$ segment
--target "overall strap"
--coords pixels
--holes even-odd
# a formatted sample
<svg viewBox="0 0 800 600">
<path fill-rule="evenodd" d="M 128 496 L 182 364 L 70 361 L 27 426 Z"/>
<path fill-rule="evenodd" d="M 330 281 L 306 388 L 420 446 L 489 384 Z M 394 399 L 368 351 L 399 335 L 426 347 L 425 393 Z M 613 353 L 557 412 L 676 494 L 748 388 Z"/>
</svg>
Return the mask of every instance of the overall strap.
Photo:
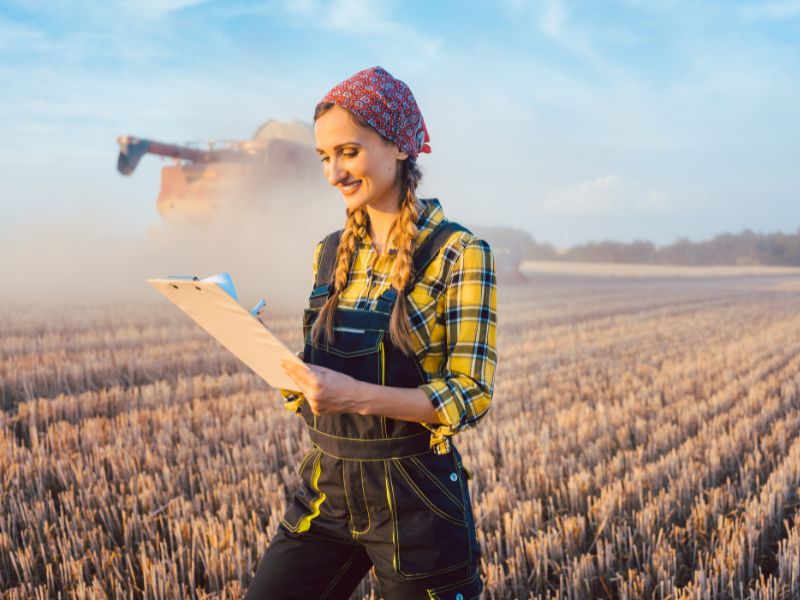
<svg viewBox="0 0 800 600">
<path fill-rule="evenodd" d="M 472 234 L 470 230 L 455 222 L 443 221 L 426 237 L 425 241 L 414 251 L 412 276 L 404 291 L 407 296 L 416 284 L 418 279 L 452 234 L 461 231 Z M 324 240 L 320 255 L 314 289 L 310 297 L 310 308 L 320 308 L 325 302 L 332 289 L 332 280 L 339 241 L 343 230 L 338 230 L 328 235 Z M 396 291 L 391 287 L 377 300 L 376 311 L 389 313 L 397 295 Z"/>
<path fill-rule="evenodd" d="M 310 298 L 310 304 L 311 308 L 318 308 L 323 306 L 332 289 L 332 280 L 337 251 L 343 229 L 329 234 L 323 241 L 323 245 L 320 254 L 315 282 Z"/>
<path fill-rule="evenodd" d="M 432 260 L 437 256 L 441 248 L 453 233 L 460 231 L 472 234 L 470 230 L 463 226 L 457 223 L 449 221 L 443 221 L 434 229 L 414 253 L 413 264 L 413 275 L 405 290 L 406 295 L 411 292 L 419 277 L 424 271 Z"/>
<path fill-rule="evenodd" d="M 421 275 L 430 263 L 438 254 L 442 247 L 453 233 L 460 231 L 472 234 L 469 229 L 455 222 L 443 221 L 426 237 L 425 241 L 414 251 L 412 276 L 404 291 L 406 296 L 411 292 Z M 390 287 L 377 299 L 375 311 L 390 313 L 397 296 L 396 290 Z"/>
</svg>

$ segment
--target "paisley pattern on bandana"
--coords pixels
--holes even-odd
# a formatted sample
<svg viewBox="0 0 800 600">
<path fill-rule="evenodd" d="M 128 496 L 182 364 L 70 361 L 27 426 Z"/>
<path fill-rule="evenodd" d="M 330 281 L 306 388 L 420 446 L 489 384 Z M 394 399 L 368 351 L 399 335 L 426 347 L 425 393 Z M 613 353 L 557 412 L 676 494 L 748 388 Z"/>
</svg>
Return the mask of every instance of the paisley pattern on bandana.
<svg viewBox="0 0 800 600">
<path fill-rule="evenodd" d="M 385 138 L 397 144 L 399 149 L 414 158 L 420 153 L 432 152 L 428 143 L 430 139 L 422 115 L 409 87 L 403 82 L 395 78 L 382 68 L 377 66 L 359 72 L 332 88 L 323 98 L 319 104 L 330 102 L 340 106 L 357 115 Z"/>
</svg>

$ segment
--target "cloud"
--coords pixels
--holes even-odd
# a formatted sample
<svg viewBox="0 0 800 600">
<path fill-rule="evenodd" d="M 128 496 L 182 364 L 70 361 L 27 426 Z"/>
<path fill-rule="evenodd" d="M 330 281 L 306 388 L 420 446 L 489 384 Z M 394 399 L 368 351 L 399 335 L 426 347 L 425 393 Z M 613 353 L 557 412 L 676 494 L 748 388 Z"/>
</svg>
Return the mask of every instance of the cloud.
<svg viewBox="0 0 800 600">
<path fill-rule="evenodd" d="M 800 13 L 800 0 L 775 0 L 759 4 L 749 5 L 741 8 L 741 13 L 744 18 L 750 20 L 779 20 L 797 17 Z"/>
<path fill-rule="evenodd" d="M 41 51 L 51 47 L 45 34 L 41 31 L 21 24 L 11 22 L 0 18 L 0 51 L 22 47 L 26 47 L 34 51 Z"/>
<path fill-rule="evenodd" d="M 566 39 L 566 34 L 564 27 L 567 17 L 564 5 L 561 0 L 546 0 L 541 18 L 541 27 L 543 31 L 551 37 L 561 40 Z"/>
<path fill-rule="evenodd" d="M 613 67 L 597 49 L 593 39 L 596 34 L 604 34 L 601 29 L 583 26 L 573 19 L 571 10 L 566 0 L 547 0 L 542 3 L 536 3 L 527 5 L 533 10 L 534 17 L 541 32 L 563 49 L 577 57 L 586 61 L 595 68 L 600 68 L 607 73 Z"/>
<path fill-rule="evenodd" d="M 653 189 L 648 190 L 637 184 L 627 182 L 612 173 L 590 181 L 580 182 L 552 190 L 545 195 L 545 199 L 535 207 L 537 213 L 554 216 L 586 217 L 635 213 L 656 213 L 664 211 L 667 206 L 665 192 Z"/>
<path fill-rule="evenodd" d="M 451 204 L 453 217 L 518 223 L 522 213 L 569 225 L 573 242 L 594 235 L 609 220 L 648 236 L 678 236 L 701 223 L 713 234 L 729 211 L 732 194 L 757 204 L 768 228 L 792 222 L 797 183 L 793 162 L 800 133 L 795 113 L 800 87 L 793 70 L 798 42 L 783 31 L 799 2 L 769 1 L 743 13 L 742 5 L 713 2 L 688 6 L 675 0 L 617 0 L 614 16 L 593 5 L 566 0 L 502 0 L 500 18 L 490 19 L 467 3 L 457 24 L 444 28 L 439 11 L 393 2 L 369 3 L 358 0 L 289 0 L 213 2 L 192 9 L 193 3 L 154 1 L 139 15 L 132 0 L 93 3 L 73 0 L 31 0 L 38 10 L 20 10 L 27 17 L 14 23 L 14 13 L 0 17 L 0 127 L 5 132 L 0 154 L 8 172 L 2 188 L 19 221 L 36 212 L 66 211 L 84 197 L 126 202 L 124 210 L 150 218 L 158 179 L 156 160 L 146 162 L 135 180 L 122 182 L 113 170 L 114 137 L 123 132 L 176 142 L 201 138 L 246 138 L 263 117 L 305 117 L 322 91 L 363 64 L 366 56 L 408 80 L 419 99 L 434 138 L 434 154 L 425 157 L 426 186 Z M 9 230 L 7 201 L 0 217 L 0 231 Z M 639 212 L 639 225 L 617 216 Z M 668 198 L 672 224 L 662 218 Z M 50 177 L 42 179 L 40 164 L 47 164 Z"/>
<path fill-rule="evenodd" d="M 524 10 L 527 6 L 528 2 L 527 0 L 502 0 L 499 4 L 501 9 L 510 11 L 513 14 L 518 14 Z"/>
<path fill-rule="evenodd" d="M 119 0 L 119 6 L 131 15 L 137 16 L 152 20 L 158 20 L 189 7 L 206 3 L 209 0 Z"/>
<path fill-rule="evenodd" d="M 301 17 L 305 26 L 309 25 L 318 29 L 345 33 L 349 35 L 380 38 L 384 44 L 387 37 L 403 40 L 405 44 L 422 50 L 423 55 L 430 57 L 437 56 L 443 41 L 437 36 L 428 36 L 420 33 L 417 29 L 391 18 L 391 2 L 378 3 L 367 0 L 300 0 L 299 2 L 287 1 L 282 8 L 285 13 Z"/>
</svg>

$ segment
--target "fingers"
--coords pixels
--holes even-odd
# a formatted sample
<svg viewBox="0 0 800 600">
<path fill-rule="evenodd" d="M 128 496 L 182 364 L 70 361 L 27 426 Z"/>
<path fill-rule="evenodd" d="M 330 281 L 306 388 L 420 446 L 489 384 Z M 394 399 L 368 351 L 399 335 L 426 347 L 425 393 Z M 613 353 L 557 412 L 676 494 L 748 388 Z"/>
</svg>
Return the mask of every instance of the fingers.
<svg viewBox="0 0 800 600">
<path fill-rule="evenodd" d="M 303 384 L 306 386 L 311 386 L 315 380 L 314 372 L 306 366 L 302 366 L 282 360 L 280 363 L 285 372 L 299 384 Z"/>
<path fill-rule="evenodd" d="M 306 371 L 310 370 L 311 365 L 304 363 L 300 359 L 300 362 L 293 361 L 286 359 L 281 358 L 280 361 L 280 365 L 285 369 L 288 367 L 292 367 L 298 369 Z"/>
<path fill-rule="evenodd" d="M 290 370 L 297 373 L 306 374 L 312 373 L 312 365 L 308 365 L 304 364 L 301 365 L 293 362 L 281 360 L 281 366 L 286 370 Z"/>
</svg>

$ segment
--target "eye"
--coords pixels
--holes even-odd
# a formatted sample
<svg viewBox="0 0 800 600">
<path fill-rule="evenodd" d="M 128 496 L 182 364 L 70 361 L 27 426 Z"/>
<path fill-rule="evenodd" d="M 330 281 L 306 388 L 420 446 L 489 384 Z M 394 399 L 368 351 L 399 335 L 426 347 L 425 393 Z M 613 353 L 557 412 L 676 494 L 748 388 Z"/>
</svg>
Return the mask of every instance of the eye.
<svg viewBox="0 0 800 600">
<path fill-rule="evenodd" d="M 342 152 L 342 156 L 346 158 L 353 158 L 358 155 L 358 151 L 354 149 L 347 149 L 343 151 Z"/>
<path fill-rule="evenodd" d="M 329 160 L 329 157 L 325 156 L 321 156 L 320 160 L 323 164 L 324 163 Z"/>
</svg>

